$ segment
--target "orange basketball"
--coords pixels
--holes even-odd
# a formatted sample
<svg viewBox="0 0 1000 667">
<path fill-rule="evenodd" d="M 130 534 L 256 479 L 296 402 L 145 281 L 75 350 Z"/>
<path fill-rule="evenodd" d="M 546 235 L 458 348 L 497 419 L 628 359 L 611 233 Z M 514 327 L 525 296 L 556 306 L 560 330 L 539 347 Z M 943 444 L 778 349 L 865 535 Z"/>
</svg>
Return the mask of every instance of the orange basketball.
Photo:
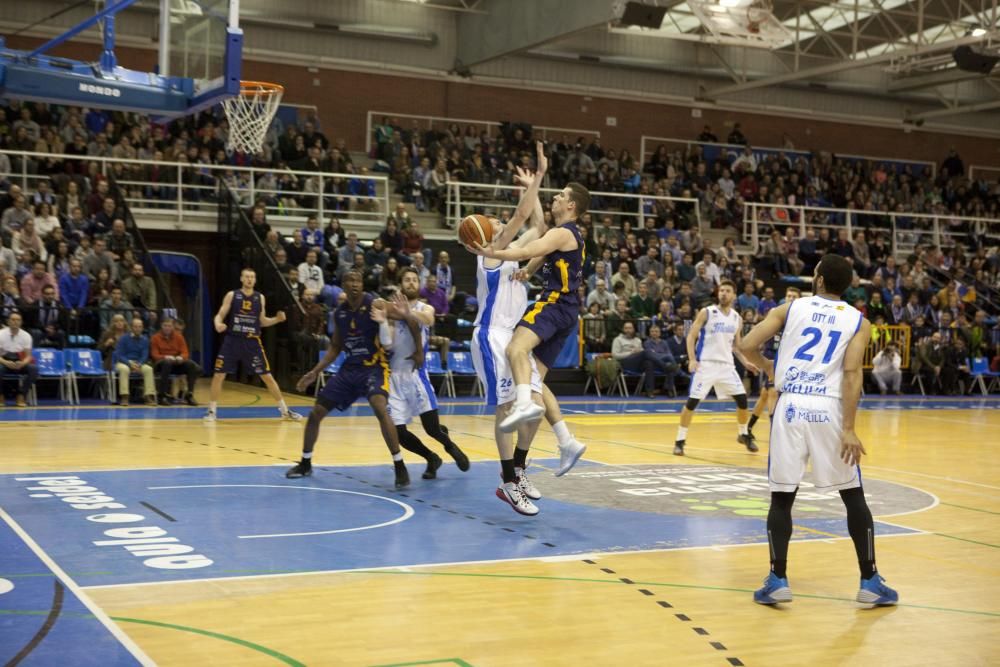
<svg viewBox="0 0 1000 667">
<path fill-rule="evenodd" d="M 493 233 L 493 226 L 489 218 L 483 215 L 476 214 L 467 216 L 462 220 L 459 226 L 459 237 L 461 242 L 466 245 L 475 247 L 487 245 L 492 239 Z"/>
</svg>

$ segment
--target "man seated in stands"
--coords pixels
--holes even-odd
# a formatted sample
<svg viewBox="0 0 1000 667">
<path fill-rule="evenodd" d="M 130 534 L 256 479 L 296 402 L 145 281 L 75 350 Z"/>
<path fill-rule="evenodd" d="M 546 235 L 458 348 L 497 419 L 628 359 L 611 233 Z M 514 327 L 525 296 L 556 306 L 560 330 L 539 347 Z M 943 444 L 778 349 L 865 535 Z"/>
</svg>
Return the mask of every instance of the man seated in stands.
<svg viewBox="0 0 1000 667">
<path fill-rule="evenodd" d="M 122 289 L 124 298 L 133 305 L 150 311 L 150 316 L 154 321 L 157 308 L 156 288 L 152 279 L 145 275 L 143 265 L 136 261 L 132 266 L 131 275 L 122 282 Z"/>
<path fill-rule="evenodd" d="M 306 289 L 314 290 L 318 294 L 324 284 L 323 273 L 318 263 L 319 252 L 315 250 L 309 250 L 306 254 L 305 261 L 298 265 L 298 277 Z"/>
<path fill-rule="evenodd" d="M 141 373 L 143 382 L 143 393 L 146 406 L 155 406 L 157 402 L 156 398 L 153 367 L 149 364 L 150 356 L 150 341 L 144 332 L 144 325 L 141 318 L 136 317 L 131 320 L 129 333 L 121 337 L 117 343 L 112 357 L 113 367 L 118 376 L 119 388 L 119 405 L 128 407 L 130 399 L 129 379 L 131 373 Z"/>
<path fill-rule="evenodd" d="M 57 293 L 57 283 L 53 274 L 46 272 L 46 263 L 40 259 L 34 259 L 31 264 L 31 271 L 22 278 L 20 284 L 21 297 L 27 305 L 31 305 L 40 299 L 46 287 L 51 287 L 53 292 Z"/>
<path fill-rule="evenodd" d="M 60 301 L 67 311 L 71 324 L 71 331 L 75 328 L 86 306 L 90 290 L 90 280 L 82 271 L 82 262 L 75 257 L 69 260 L 70 271 L 62 275 L 58 281 L 59 287 Z"/>
<path fill-rule="evenodd" d="M 126 229 L 124 220 L 120 218 L 115 218 L 112 224 L 111 231 L 104 237 L 108 250 L 111 254 L 114 260 L 117 261 L 123 256 L 126 250 L 134 249 L 134 241 L 132 236 Z"/>
<path fill-rule="evenodd" d="M 36 341 L 36 347 L 43 338 L 58 337 L 59 332 L 65 333 L 68 319 L 65 311 L 58 299 L 56 289 L 47 285 L 43 290 L 41 298 L 26 310 L 32 334 Z"/>
<path fill-rule="evenodd" d="M 16 407 L 27 407 L 25 398 L 29 393 L 37 378 L 37 369 L 31 353 L 33 343 L 30 335 L 21 328 L 23 323 L 22 315 L 15 311 L 10 314 L 7 320 L 7 326 L 0 330 L 0 375 L 14 375 L 19 376 L 16 393 Z M 5 404 L 7 396 L 0 394 L 0 405 Z"/>
<path fill-rule="evenodd" d="M 166 318 L 162 321 L 160 331 L 153 335 L 150 341 L 150 355 L 154 365 L 153 369 L 158 379 L 158 401 L 160 405 L 171 405 L 171 374 L 185 374 L 187 381 L 187 390 L 182 399 L 190 406 L 197 406 L 192 391 L 201 372 L 200 366 L 191 360 L 187 344 L 182 334 L 176 330 L 176 321 L 172 318 Z"/>
</svg>

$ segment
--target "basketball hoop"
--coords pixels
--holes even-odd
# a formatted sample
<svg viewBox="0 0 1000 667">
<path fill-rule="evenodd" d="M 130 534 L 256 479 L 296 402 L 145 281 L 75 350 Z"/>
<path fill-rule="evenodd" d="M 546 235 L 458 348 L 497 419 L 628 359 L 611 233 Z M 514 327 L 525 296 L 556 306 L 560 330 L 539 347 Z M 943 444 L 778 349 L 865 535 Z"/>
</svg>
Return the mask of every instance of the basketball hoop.
<svg viewBox="0 0 1000 667">
<path fill-rule="evenodd" d="M 229 123 L 229 132 L 227 142 L 227 148 L 249 154 L 256 154 L 261 150 L 265 136 L 282 98 L 284 90 L 282 85 L 253 81 L 241 81 L 240 93 L 223 101 L 224 110 Z"/>
</svg>

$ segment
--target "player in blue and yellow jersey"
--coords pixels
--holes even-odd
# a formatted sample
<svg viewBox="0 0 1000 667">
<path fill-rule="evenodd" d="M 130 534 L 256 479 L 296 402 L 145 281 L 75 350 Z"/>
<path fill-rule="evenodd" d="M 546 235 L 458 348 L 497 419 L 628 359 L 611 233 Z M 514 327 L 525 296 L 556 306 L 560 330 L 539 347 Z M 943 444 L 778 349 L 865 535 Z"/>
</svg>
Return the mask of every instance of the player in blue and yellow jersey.
<svg viewBox="0 0 1000 667">
<path fill-rule="evenodd" d="M 391 342 L 391 330 L 382 315 L 408 322 L 414 317 L 405 298 L 400 295 L 391 305 L 363 291 L 363 277 L 353 269 L 344 275 L 342 284 L 348 299 L 334 311 L 335 331 L 326 354 L 317 365 L 298 381 L 297 390 L 303 391 L 317 380 L 320 373 L 332 363 L 342 351 L 346 354 L 342 367 L 322 389 L 306 423 L 301 461 L 285 473 L 287 478 L 300 478 L 312 475 L 312 455 L 322 419 L 333 409 L 345 411 L 359 398 L 366 397 L 379 422 L 383 438 L 394 460 L 396 489 L 407 486 L 410 480 L 400 449 L 398 434 L 387 409 L 390 386 L 389 358 L 383 346 Z M 422 347 L 414 349 L 413 362 L 417 368 L 423 365 Z"/>
<path fill-rule="evenodd" d="M 521 423 L 539 420 L 544 413 L 544 407 L 532 401 L 531 377 L 532 373 L 532 354 L 542 381 L 569 337 L 575 332 L 580 307 L 578 289 L 583 279 L 584 243 L 578 228 L 578 218 L 587 211 L 590 203 L 590 192 L 579 183 L 571 182 L 553 197 L 551 211 L 555 227 L 536 240 L 519 247 L 510 247 L 501 250 L 491 246 L 471 248 L 474 252 L 488 258 L 506 261 L 520 261 L 544 257 L 543 271 L 544 287 L 539 299 L 522 317 L 507 348 L 507 355 L 515 385 L 515 405 L 500 424 L 501 431 L 512 432 Z"/>
<path fill-rule="evenodd" d="M 217 420 L 217 402 L 226 373 L 236 373 L 241 363 L 261 378 L 277 405 L 282 418 L 294 421 L 302 420 L 301 415 L 288 409 L 281 391 L 273 377 L 260 337 L 261 329 L 286 321 L 286 314 L 280 310 L 275 317 L 267 317 L 265 313 L 265 297 L 254 289 L 256 277 L 254 269 L 246 268 L 240 273 L 241 288 L 227 293 L 219 310 L 214 319 L 214 325 L 217 332 L 225 334 L 223 342 L 216 359 L 213 378 L 211 383 L 209 408 L 203 419 L 207 424 Z"/>
</svg>

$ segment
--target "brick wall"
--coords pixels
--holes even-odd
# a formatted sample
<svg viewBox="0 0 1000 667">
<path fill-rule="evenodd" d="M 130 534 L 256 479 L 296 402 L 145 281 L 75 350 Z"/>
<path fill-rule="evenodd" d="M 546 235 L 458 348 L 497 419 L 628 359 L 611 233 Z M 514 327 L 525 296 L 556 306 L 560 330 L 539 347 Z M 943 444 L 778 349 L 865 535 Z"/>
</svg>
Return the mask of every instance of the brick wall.
<svg viewBox="0 0 1000 667">
<path fill-rule="evenodd" d="M 934 132 L 913 132 L 845 123 L 704 109 L 702 118 L 692 118 L 690 108 L 647 102 L 627 101 L 574 94 L 539 92 L 500 87 L 328 69 L 311 72 L 305 67 L 247 60 L 244 66 L 244 78 L 278 82 L 285 86 L 287 102 L 317 105 L 326 135 L 345 138 L 352 149 L 360 151 L 364 147 L 367 110 L 374 109 L 403 113 L 486 120 L 517 120 L 539 125 L 601 130 L 603 146 L 638 151 L 642 134 L 693 139 L 707 122 L 723 140 L 733 122 L 740 122 L 745 135 L 754 143 L 763 146 L 779 146 L 786 131 L 799 149 L 814 149 L 887 157 L 926 160 L 940 163 L 950 146 L 954 146 L 967 164 L 1000 165 L 1000 140 Z M 154 51 L 122 47 L 116 51 L 123 66 L 141 69 L 150 69 L 156 60 Z M 87 60 L 97 60 L 101 48 L 95 44 L 74 43 L 61 46 L 52 54 Z M 34 38 L 10 38 L 10 48 L 27 48 L 40 42 Z M 608 115 L 617 118 L 617 127 L 606 126 Z"/>
</svg>

